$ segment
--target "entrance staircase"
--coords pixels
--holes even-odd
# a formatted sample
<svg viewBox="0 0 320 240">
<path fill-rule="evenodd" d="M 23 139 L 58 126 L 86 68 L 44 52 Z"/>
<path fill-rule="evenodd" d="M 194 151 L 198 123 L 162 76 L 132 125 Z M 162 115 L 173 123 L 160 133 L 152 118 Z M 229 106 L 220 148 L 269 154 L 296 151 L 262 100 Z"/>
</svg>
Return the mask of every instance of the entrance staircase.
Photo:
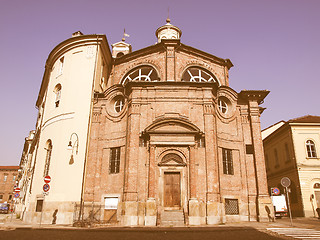
<svg viewBox="0 0 320 240">
<path fill-rule="evenodd" d="M 164 210 L 161 215 L 161 219 L 160 226 L 169 227 L 185 226 L 185 220 L 183 210 Z"/>
</svg>

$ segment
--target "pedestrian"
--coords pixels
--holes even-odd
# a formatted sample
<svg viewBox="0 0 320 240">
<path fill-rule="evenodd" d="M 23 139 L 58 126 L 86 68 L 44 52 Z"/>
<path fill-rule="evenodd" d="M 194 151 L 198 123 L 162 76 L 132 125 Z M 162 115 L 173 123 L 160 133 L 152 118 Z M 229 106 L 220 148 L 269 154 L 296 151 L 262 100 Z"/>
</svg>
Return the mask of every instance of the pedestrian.
<svg viewBox="0 0 320 240">
<path fill-rule="evenodd" d="M 320 208 L 316 208 L 316 211 L 318 215 L 318 219 L 320 219 Z"/>
<path fill-rule="evenodd" d="M 56 209 L 53 214 L 52 216 L 53 216 L 52 224 L 56 224 L 57 215 L 58 209 Z"/>
</svg>

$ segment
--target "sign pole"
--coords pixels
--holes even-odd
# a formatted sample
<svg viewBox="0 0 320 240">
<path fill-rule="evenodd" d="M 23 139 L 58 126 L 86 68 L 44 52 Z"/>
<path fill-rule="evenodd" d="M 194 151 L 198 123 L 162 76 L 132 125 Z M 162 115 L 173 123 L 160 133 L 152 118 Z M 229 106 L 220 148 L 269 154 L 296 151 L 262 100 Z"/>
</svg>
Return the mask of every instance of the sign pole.
<svg viewBox="0 0 320 240">
<path fill-rule="evenodd" d="M 286 191 L 286 193 L 288 204 L 289 213 L 291 224 L 292 227 L 293 225 L 293 224 L 291 212 L 290 201 L 288 191 L 288 187 L 285 187 Z"/>
</svg>

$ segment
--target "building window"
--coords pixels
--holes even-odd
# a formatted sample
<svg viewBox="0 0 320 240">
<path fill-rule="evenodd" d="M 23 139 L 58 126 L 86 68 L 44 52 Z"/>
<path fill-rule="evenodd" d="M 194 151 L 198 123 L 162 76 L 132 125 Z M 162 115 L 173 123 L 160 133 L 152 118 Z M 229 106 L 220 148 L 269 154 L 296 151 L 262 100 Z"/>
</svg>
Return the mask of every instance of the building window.
<svg viewBox="0 0 320 240">
<path fill-rule="evenodd" d="M 8 198 L 8 201 L 11 201 L 12 199 L 12 195 L 10 194 Z"/>
<path fill-rule="evenodd" d="M 232 150 L 230 149 L 222 149 L 223 161 L 223 173 L 225 174 L 232 175 L 234 174 L 233 167 Z"/>
<path fill-rule="evenodd" d="M 119 173 L 120 165 L 120 147 L 115 147 L 117 148 L 111 148 L 110 151 L 110 156 L 109 169 L 109 173 L 113 174 L 115 173 Z"/>
<path fill-rule="evenodd" d="M 7 180 L 8 175 L 4 175 L 4 182 L 8 181 Z"/>
<path fill-rule="evenodd" d="M 121 95 L 121 97 L 119 97 L 115 100 L 114 107 L 115 112 L 119 113 L 123 110 L 124 106 L 124 99 Z"/>
<path fill-rule="evenodd" d="M 228 215 L 238 215 L 239 213 L 238 199 L 225 199 L 225 214 Z"/>
<path fill-rule="evenodd" d="M 317 157 L 315 145 L 313 141 L 311 140 L 307 140 L 306 142 L 307 154 L 308 158 L 315 158 Z"/>
<path fill-rule="evenodd" d="M 55 93 L 55 107 L 59 107 L 59 105 L 61 98 L 61 84 L 57 84 L 55 87 L 54 91 Z"/>
<path fill-rule="evenodd" d="M 207 70 L 196 67 L 191 67 L 187 69 L 182 76 L 182 81 L 193 82 L 215 82 L 219 84 L 217 85 L 220 85 L 216 79 L 214 75 Z"/>
<path fill-rule="evenodd" d="M 285 148 L 286 158 L 286 162 L 290 162 L 291 158 L 290 157 L 289 147 L 287 143 L 285 143 Z"/>
<path fill-rule="evenodd" d="M 64 57 L 61 57 L 59 63 L 59 70 L 58 75 L 61 75 L 63 71 L 64 63 Z"/>
<path fill-rule="evenodd" d="M 46 149 L 46 156 L 45 163 L 44 172 L 43 176 L 45 177 L 45 176 L 49 175 L 49 170 L 51 157 L 52 151 L 52 144 L 51 140 L 48 140 L 46 144 L 45 151 Z"/>
<path fill-rule="evenodd" d="M 17 180 L 16 179 L 16 175 L 13 175 L 13 181 Z"/>
<path fill-rule="evenodd" d="M 279 161 L 277 149 L 274 149 L 274 153 L 275 163 L 275 168 L 279 168 L 280 164 L 279 166 Z"/>
<path fill-rule="evenodd" d="M 225 112 L 226 114 L 228 110 L 228 106 L 227 104 L 224 100 L 220 99 L 218 101 L 218 108 L 220 111 L 220 112 L 225 114 Z"/>
<path fill-rule="evenodd" d="M 43 199 L 38 199 L 36 205 L 36 212 L 42 212 L 43 206 Z"/>
<path fill-rule="evenodd" d="M 0 194 L 0 201 L 4 200 L 3 199 L 3 194 Z"/>
<path fill-rule="evenodd" d="M 159 79 L 158 75 L 156 71 L 153 67 L 149 66 L 143 66 L 136 68 L 131 71 L 127 74 L 122 82 L 123 85 L 131 81 L 145 81 L 149 82 L 154 81 L 158 81 Z"/>
</svg>

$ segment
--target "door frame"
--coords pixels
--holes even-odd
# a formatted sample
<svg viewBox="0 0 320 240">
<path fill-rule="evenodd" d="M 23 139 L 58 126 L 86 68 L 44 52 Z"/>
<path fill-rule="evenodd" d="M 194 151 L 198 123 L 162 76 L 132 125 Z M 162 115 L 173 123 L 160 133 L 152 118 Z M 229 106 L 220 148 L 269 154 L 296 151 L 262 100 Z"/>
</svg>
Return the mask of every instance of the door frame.
<svg viewBox="0 0 320 240">
<path fill-rule="evenodd" d="M 185 185 L 185 175 L 184 170 L 187 168 L 183 167 L 160 167 L 159 190 L 160 188 L 160 198 L 161 206 L 162 206 L 164 210 L 180 210 L 184 208 L 185 203 L 185 199 L 187 199 L 187 193 Z M 165 207 L 164 203 L 165 191 L 165 184 L 164 177 L 165 173 L 179 173 L 180 175 L 180 207 Z"/>
</svg>

